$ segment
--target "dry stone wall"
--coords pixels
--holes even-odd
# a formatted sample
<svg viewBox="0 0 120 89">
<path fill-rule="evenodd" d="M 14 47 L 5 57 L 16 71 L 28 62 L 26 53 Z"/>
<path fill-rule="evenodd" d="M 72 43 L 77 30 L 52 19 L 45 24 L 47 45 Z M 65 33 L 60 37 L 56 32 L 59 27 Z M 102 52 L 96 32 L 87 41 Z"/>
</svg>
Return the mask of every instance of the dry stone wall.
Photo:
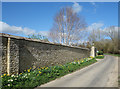
<svg viewBox="0 0 120 89">
<path fill-rule="evenodd" d="M 47 43 L 36 40 L 20 37 L 10 35 L 6 34 L 0 34 L 0 38 L 2 42 L 0 44 L 0 51 L 2 51 L 2 55 L 0 57 L 0 62 L 2 62 L 2 73 L 7 73 L 7 53 L 7 41 L 9 37 L 10 39 L 10 72 L 13 73 L 19 73 L 31 67 L 38 68 L 38 67 L 47 66 L 51 66 L 59 64 L 64 64 L 68 62 L 69 62 L 83 58 L 90 56 L 90 50 L 86 48 L 82 48 L 72 47 L 61 45 L 51 43 Z"/>
</svg>

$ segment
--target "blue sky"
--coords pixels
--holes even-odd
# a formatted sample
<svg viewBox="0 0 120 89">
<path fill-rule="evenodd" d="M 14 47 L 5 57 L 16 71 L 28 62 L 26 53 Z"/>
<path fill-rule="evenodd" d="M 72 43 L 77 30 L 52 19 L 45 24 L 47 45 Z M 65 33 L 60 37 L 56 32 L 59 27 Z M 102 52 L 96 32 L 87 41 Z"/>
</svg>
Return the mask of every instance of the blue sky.
<svg viewBox="0 0 120 89">
<path fill-rule="evenodd" d="M 14 29 L 13 31 L 10 31 L 9 29 L 8 33 L 20 35 L 18 30 L 18 33 L 14 30 L 18 27 L 19 27 L 18 29 L 25 30 L 25 31 L 26 32 L 23 32 L 22 36 L 25 36 L 27 32 L 27 30 L 29 34 L 30 30 L 32 32 L 43 32 L 43 35 L 46 35 L 46 31 L 47 32 L 52 28 L 53 22 L 53 18 L 58 11 L 63 7 L 67 6 L 71 6 L 74 7 L 75 5 L 75 9 L 78 11 L 76 12 L 84 17 L 88 25 L 88 27 L 99 27 L 104 28 L 113 25 L 118 26 L 118 3 L 116 2 L 74 2 L 76 3 L 68 2 L 32 2 L 3 2 L 2 5 L 2 23 L 7 24 L 6 28 L 9 27 L 10 27 L 11 30 Z M 5 32 L 7 33 L 7 31 L 5 28 Z M 4 25 L 3 27 L 5 27 Z M 4 33 L 4 30 L 3 31 Z"/>
</svg>

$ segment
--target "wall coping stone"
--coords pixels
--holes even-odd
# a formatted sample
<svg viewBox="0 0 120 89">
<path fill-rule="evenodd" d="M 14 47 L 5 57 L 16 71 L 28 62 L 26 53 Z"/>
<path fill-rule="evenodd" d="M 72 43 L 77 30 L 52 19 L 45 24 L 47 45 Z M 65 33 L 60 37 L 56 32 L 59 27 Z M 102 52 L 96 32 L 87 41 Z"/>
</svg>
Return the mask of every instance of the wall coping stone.
<svg viewBox="0 0 120 89">
<path fill-rule="evenodd" d="M 38 42 L 46 44 L 54 45 L 67 47 L 74 48 L 76 48 L 86 50 L 91 50 L 88 48 L 79 47 L 73 46 L 69 46 L 61 44 L 54 43 L 50 42 L 45 42 L 41 40 L 28 38 L 26 37 L 16 36 L 4 33 L 0 33 L 0 37 L 4 37 L 17 39 L 29 41 Z"/>
</svg>

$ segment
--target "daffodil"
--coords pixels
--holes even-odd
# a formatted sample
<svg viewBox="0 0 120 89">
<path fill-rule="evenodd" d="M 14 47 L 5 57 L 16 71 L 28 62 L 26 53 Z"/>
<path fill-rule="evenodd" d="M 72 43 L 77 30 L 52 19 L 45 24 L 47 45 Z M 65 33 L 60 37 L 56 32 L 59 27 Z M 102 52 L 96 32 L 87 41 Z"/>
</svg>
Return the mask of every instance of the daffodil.
<svg viewBox="0 0 120 89">
<path fill-rule="evenodd" d="M 44 68 L 47 69 L 48 69 L 48 67 Z"/>
<path fill-rule="evenodd" d="M 14 77 L 14 73 L 13 75 L 10 76 L 13 77 Z"/>
<path fill-rule="evenodd" d="M 39 71 L 40 74 L 43 72 Z"/>
<path fill-rule="evenodd" d="M 7 85 L 10 86 L 10 84 Z"/>
<path fill-rule="evenodd" d="M 30 72 L 30 69 L 26 70 L 29 72 Z"/>
<path fill-rule="evenodd" d="M 6 75 L 9 76 L 9 74 Z"/>
</svg>

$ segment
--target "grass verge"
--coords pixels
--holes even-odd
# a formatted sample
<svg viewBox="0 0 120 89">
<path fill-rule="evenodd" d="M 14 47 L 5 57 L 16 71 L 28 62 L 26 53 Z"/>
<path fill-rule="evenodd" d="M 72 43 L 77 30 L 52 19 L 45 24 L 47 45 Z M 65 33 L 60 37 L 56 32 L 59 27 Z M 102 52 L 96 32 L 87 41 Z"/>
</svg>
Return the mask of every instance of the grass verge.
<svg viewBox="0 0 120 89">
<path fill-rule="evenodd" d="M 104 55 L 98 55 L 94 58 L 101 59 L 105 58 L 104 57 Z"/>
<path fill-rule="evenodd" d="M 63 76 L 69 73 L 73 73 L 72 72 L 87 66 L 96 62 L 97 61 L 96 59 L 91 57 L 92 58 L 85 58 L 81 60 L 78 60 L 73 62 L 67 63 L 64 65 L 59 65 L 48 67 L 42 67 L 34 70 L 30 68 L 30 69 L 24 71 L 24 73 L 17 74 L 15 75 L 11 75 L 5 74 L 1 75 L 2 79 L 2 88 L 11 89 L 18 88 L 16 89 L 21 88 L 19 89 L 26 88 L 33 88 L 41 85 L 42 84 L 46 83 L 50 81 Z"/>
<path fill-rule="evenodd" d="M 109 55 L 116 56 L 120 57 L 120 54 L 114 54 L 108 53 L 104 53 L 105 55 Z"/>
<path fill-rule="evenodd" d="M 118 84 L 120 88 L 120 75 L 118 78 Z"/>
</svg>

